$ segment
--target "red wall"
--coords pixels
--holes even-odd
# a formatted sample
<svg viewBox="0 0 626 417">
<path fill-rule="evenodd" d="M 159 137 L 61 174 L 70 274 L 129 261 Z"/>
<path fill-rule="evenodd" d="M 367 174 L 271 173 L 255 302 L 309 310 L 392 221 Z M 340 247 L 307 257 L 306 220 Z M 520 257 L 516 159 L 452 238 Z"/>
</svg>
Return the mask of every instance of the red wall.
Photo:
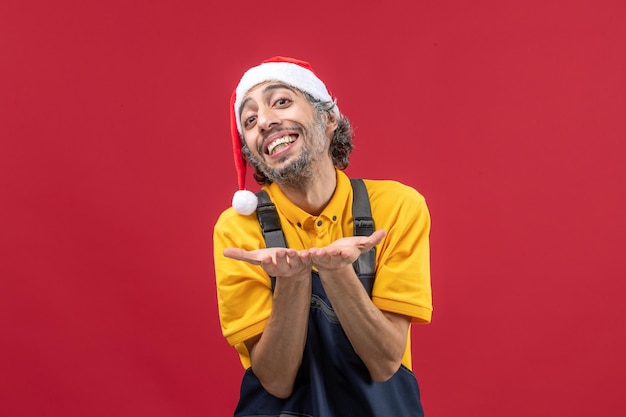
<svg viewBox="0 0 626 417">
<path fill-rule="evenodd" d="M 276 53 L 310 60 L 356 128 L 356 149 L 348 174 L 358 177 L 399 179 L 425 194 L 432 213 L 432 270 L 435 310 L 432 325 L 414 328 L 414 367 L 422 386 L 427 416 L 608 416 L 624 409 L 626 306 L 625 220 L 626 4 L 622 1 L 387 1 L 383 10 L 372 3 L 309 2 L 109 1 L 105 2 L 8 0 L 0 7 L 0 416 L 222 416 L 232 412 L 242 371 L 235 353 L 221 337 L 217 316 L 211 241 L 212 226 L 237 186 L 229 143 L 228 98 L 244 69 Z"/>
</svg>

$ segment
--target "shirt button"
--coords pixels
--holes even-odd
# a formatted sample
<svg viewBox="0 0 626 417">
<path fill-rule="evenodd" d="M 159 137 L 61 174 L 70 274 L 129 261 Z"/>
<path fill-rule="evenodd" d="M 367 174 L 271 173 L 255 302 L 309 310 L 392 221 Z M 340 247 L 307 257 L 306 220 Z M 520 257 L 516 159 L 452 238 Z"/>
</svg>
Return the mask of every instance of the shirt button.
<svg viewBox="0 0 626 417">
<path fill-rule="evenodd" d="M 301 228 L 302 226 L 303 225 L 299 222 L 298 221 L 297 226 Z"/>
<path fill-rule="evenodd" d="M 322 226 L 322 222 L 320 219 L 317 223 L 317 226 Z"/>
<path fill-rule="evenodd" d="M 332 219 L 334 221 L 338 220 L 337 219 L 337 216 L 333 216 Z"/>
</svg>

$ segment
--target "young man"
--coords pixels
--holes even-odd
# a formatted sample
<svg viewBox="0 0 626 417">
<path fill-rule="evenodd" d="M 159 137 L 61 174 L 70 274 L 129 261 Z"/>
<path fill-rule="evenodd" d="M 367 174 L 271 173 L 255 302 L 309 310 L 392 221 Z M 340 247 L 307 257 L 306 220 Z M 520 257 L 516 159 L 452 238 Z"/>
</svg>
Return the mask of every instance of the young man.
<svg viewBox="0 0 626 417">
<path fill-rule="evenodd" d="M 353 214 L 353 200 L 360 206 L 366 205 L 343 171 L 352 148 L 352 129 L 329 92 L 307 62 L 276 56 L 245 72 L 231 99 L 231 129 L 240 190 L 235 195 L 232 208 L 223 211 L 214 228 L 214 251 L 220 318 L 225 338 L 235 347 L 246 370 L 235 416 L 422 416 L 418 385 L 411 370 L 410 323 L 429 323 L 432 312 L 429 257 L 430 216 L 423 197 L 412 188 L 393 181 L 363 180 L 375 228 L 355 237 L 355 224 L 370 224 Z M 257 211 L 256 195 L 243 190 L 247 162 L 255 169 L 255 177 L 269 197 Z M 268 206 L 275 217 L 268 220 L 261 215 Z M 370 254 L 371 274 L 367 276 L 368 265 L 359 264 Z M 275 240 L 276 232 L 285 239 Z"/>
</svg>

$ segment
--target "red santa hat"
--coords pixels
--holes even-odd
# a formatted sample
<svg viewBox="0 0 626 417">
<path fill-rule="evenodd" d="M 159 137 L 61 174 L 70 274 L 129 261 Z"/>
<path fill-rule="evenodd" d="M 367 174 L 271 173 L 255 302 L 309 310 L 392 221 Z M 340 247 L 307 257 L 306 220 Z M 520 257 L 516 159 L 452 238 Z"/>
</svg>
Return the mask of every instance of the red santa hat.
<svg viewBox="0 0 626 417">
<path fill-rule="evenodd" d="M 250 191 L 245 189 L 245 183 L 247 163 L 241 153 L 243 135 L 240 118 L 241 105 L 244 97 L 250 89 L 261 83 L 269 81 L 282 82 L 308 94 L 323 102 L 335 101 L 323 82 L 315 74 L 311 66 L 308 62 L 286 57 L 277 56 L 266 60 L 245 72 L 234 91 L 231 98 L 231 131 L 234 159 L 238 180 L 238 190 L 233 197 L 232 206 L 239 214 L 250 215 L 255 211 L 258 203 L 256 195 Z M 333 108 L 337 118 L 341 116 L 336 104 Z"/>
</svg>

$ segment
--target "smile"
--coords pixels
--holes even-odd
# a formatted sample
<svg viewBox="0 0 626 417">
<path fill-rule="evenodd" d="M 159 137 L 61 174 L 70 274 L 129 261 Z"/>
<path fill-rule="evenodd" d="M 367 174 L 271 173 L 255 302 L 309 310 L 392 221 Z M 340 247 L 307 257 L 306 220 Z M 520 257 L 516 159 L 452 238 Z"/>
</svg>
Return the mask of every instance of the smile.
<svg viewBox="0 0 626 417">
<path fill-rule="evenodd" d="M 272 155 L 296 141 L 297 136 L 293 135 L 286 135 L 275 140 L 270 143 L 267 148 L 266 151 L 268 155 Z"/>
</svg>

